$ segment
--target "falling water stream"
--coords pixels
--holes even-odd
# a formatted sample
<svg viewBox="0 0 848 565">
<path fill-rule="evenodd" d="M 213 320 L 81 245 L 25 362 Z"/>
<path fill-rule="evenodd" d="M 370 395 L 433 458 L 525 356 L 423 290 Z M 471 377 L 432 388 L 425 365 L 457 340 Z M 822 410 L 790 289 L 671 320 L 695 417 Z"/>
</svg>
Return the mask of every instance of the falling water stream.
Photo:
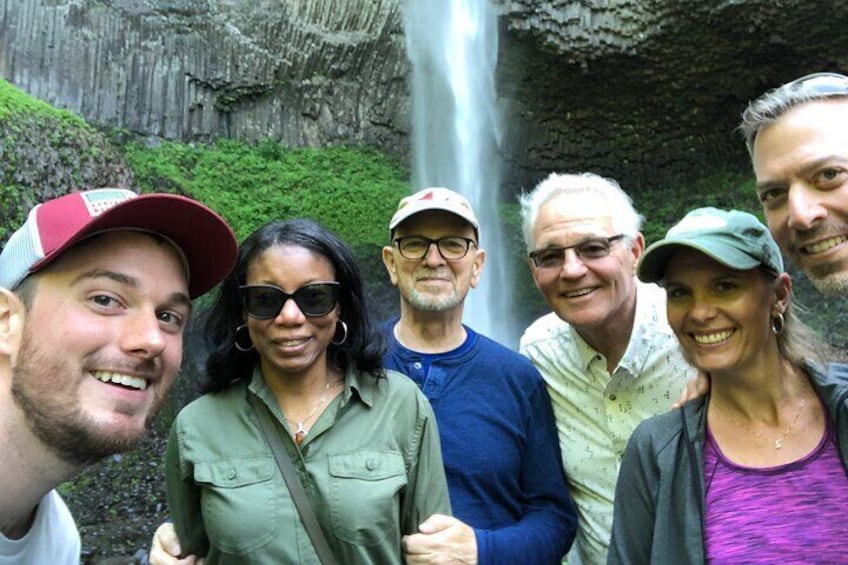
<svg viewBox="0 0 848 565">
<path fill-rule="evenodd" d="M 500 164 L 497 148 L 500 137 L 494 79 L 498 51 L 497 17 L 489 0 L 405 0 L 404 5 L 404 22 L 408 56 L 413 68 L 412 89 L 413 121 L 412 125 L 413 183 L 416 189 L 433 186 L 443 186 L 454 189 L 468 198 L 478 216 L 481 228 L 481 247 L 486 250 L 487 256 L 480 285 L 470 292 L 465 304 L 464 321 L 477 331 L 512 347 L 517 341 L 518 332 L 511 313 L 511 277 L 506 276 L 505 257 L 501 225 L 498 217 Z"/>
</svg>

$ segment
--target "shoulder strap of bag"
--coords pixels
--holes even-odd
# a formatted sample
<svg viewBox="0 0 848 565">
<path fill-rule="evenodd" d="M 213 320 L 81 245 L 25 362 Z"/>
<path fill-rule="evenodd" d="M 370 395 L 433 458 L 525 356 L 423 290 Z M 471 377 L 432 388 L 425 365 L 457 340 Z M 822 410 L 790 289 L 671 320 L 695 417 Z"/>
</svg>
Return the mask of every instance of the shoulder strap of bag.
<svg viewBox="0 0 848 565">
<path fill-rule="evenodd" d="M 293 500 L 322 565 L 337 565 L 337 562 L 318 522 L 313 509 L 295 468 L 287 454 L 278 431 L 271 418 L 270 410 L 252 392 L 248 391 L 248 399 L 256 413 L 267 442 L 271 449 Z"/>
</svg>

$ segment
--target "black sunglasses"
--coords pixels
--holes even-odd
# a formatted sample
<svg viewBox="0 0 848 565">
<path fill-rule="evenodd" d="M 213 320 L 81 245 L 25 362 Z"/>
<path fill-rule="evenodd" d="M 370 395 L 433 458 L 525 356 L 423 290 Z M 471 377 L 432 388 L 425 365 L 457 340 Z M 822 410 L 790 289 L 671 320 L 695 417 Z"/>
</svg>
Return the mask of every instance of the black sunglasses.
<svg viewBox="0 0 848 565">
<path fill-rule="evenodd" d="M 244 285 L 239 287 L 244 307 L 249 316 L 258 319 L 269 319 L 277 317 L 288 300 L 292 299 L 305 316 L 318 317 L 326 315 L 334 309 L 338 301 L 340 286 L 339 282 L 323 282 L 304 285 L 291 294 L 287 293 L 275 285 Z"/>
</svg>

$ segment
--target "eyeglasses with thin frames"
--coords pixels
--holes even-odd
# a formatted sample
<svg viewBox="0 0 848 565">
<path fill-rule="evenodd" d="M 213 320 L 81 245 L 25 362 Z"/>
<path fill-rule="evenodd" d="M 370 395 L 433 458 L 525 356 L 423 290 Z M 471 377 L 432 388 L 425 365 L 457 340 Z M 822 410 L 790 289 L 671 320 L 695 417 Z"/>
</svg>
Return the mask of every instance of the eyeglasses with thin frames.
<svg viewBox="0 0 848 565">
<path fill-rule="evenodd" d="M 288 300 L 292 299 L 303 314 L 309 317 L 319 317 L 330 313 L 335 307 L 338 301 L 340 286 L 339 282 L 321 282 L 304 285 L 290 294 L 273 285 L 244 285 L 239 287 L 245 310 L 249 316 L 258 319 L 271 319 L 277 317 Z"/>
<path fill-rule="evenodd" d="M 595 237 L 586 239 L 570 246 L 561 247 L 555 246 L 538 249 L 530 252 L 529 256 L 537 269 L 558 269 L 562 267 L 565 261 L 565 254 L 568 249 L 573 249 L 580 260 L 586 262 L 601 259 L 610 255 L 613 243 L 624 238 L 625 234 L 619 234 L 609 237 Z"/>
<path fill-rule="evenodd" d="M 400 253 L 404 258 L 412 260 L 419 260 L 425 257 L 429 252 L 431 245 L 435 244 L 442 258 L 446 260 L 459 260 L 466 256 L 471 245 L 477 245 L 476 241 L 469 238 L 457 236 L 452 236 L 436 239 L 432 239 L 421 236 L 410 236 L 406 237 L 396 238 L 393 243 L 396 245 Z"/>
</svg>

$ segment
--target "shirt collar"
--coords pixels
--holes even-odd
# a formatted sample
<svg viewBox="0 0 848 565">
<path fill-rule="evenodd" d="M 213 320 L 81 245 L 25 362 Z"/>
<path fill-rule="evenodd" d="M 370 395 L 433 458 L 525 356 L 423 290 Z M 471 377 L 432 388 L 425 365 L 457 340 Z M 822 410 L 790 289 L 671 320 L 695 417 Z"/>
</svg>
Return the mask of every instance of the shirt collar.
<svg viewBox="0 0 848 565">
<path fill-rule="evenodd" d="M 665 308 L 665 292 L 656 285 L 637 282 L 636 291 L 637 295 L 635 317 L 628 346 L 616 370 L 622 369 L 632 376 L 638 376 L 649 358 L 659 337 L 670 332 L 667 322 Z"/>
<path fill-rule="evenodd" d="M 641 368 L 647 361 L 654 346 L 655 338 L 654 334 L 659 330 L 667 328 L 664 309 L 657 306 L 664 306 L 664 292 L 655 285 L 636 282 L 636 308 L 633 326 L 627 348 L 614 372 L 622 370 L 631 376 L 638 376 Z M 588 371 L 591 364 L 599 358 L 600 353 L 591 347 L 569 323 L 562 322 L 570 336 L 569 338 L 575 347 L 574 353 L 579 362 L 579 366 Z"/>
<path fill-rule="evenodd" d="M 373 404 L 378 385 L 378 379 L 371 374 L 358 371 L 355 367 L 351 366 L 346 370 L 342 405 L 347 405 L 354 397 L 360 400 L 370 408 Z M 258 363 L 253 372 L 248 388 L 260 398 L 278 418 L 282 420 L 283 416 L 274 394 L 265 382 Z"/>
</svg>

